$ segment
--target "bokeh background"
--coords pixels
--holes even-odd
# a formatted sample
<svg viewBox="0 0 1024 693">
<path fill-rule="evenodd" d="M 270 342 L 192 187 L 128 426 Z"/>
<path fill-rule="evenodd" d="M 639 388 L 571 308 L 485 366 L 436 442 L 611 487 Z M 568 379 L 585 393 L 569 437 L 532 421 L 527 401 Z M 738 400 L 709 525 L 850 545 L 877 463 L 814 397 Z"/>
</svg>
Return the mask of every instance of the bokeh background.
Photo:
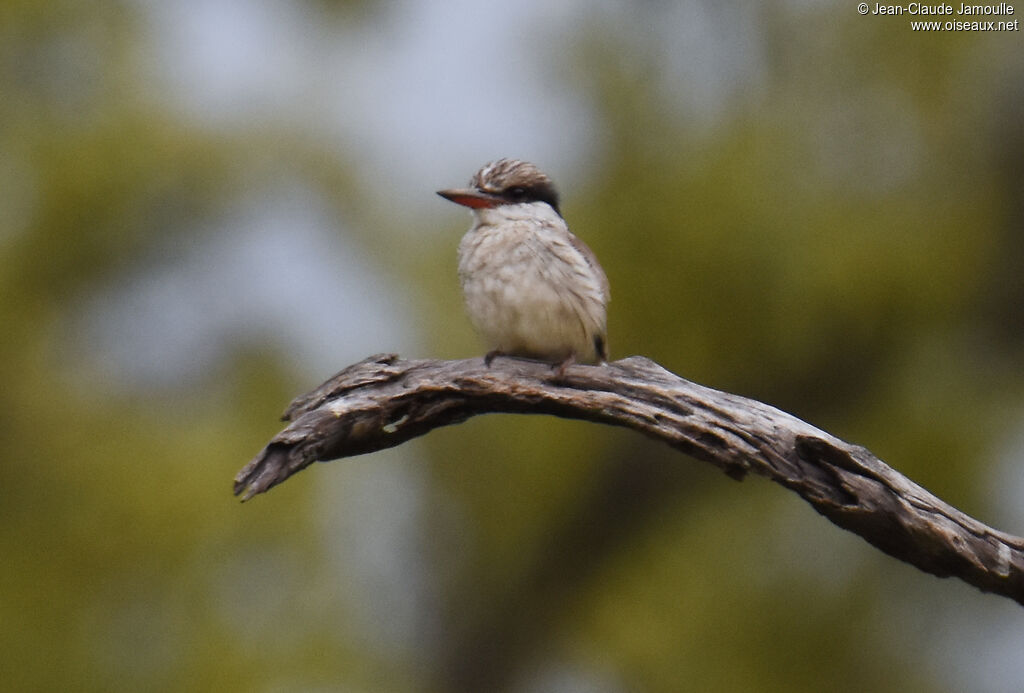
<svg viewBox="0 0 1024 693">
<path fill-rule="evenodd" d="M 1024 687 L 1024 614 L 1016 603 L 918 572 L 831 525 L 792 494 L 756 478 L 737 484 L 711 468 L 624 431 L 544 417 L 484 416 L 386 452 L 314 467 L 244 506 L 230 495 L 232 475 L 277 431 L 284 404 L 351 362 L 384 350 L 410 357 L 462 358 L 483 352 L 461 309 L 454 252 L 469 215 L 434 195 L 500 155 L 530 159 L 562 187 L 565 217 L 601 258 L 611 280 L 610 344 L 614 358 L 640 353 L 697 382 L 764 400 L 862 446 L 964 511 L 1009 532 L 1024 535 L 1024 53 L 1019 33 L 913 33 L 907 17 L 858 16 L 854 2 L 799 0 L 764 2 L 393 2 L 309 0 L 2 0 L 0 15 L 0 677 L 9 691 L 1017 691 Z"/>
</svg>

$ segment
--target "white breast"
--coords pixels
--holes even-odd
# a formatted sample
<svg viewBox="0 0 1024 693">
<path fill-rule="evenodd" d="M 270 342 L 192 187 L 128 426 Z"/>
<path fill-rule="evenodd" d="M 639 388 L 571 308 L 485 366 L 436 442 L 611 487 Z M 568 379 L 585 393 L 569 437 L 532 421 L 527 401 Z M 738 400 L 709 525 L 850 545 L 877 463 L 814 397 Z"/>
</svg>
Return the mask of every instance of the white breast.
<svg viewBox="0 0 1024 693">
<path fill-rule="evenodd" d="M 572 236 L 562 218 L 547 203 L 536 202 L 478 210 L 474 213 L 476 224 L 463 238 L 459 248 L 459 274 L 470 319 L 491 348 L 509 354 L 560 362 L 572 354 L 581 362 L 594 362 L 601 358 L 594 339 L 604 342 L 606 331 L 607 282 L 601 269 L 579 240 Z"/>
</svg>

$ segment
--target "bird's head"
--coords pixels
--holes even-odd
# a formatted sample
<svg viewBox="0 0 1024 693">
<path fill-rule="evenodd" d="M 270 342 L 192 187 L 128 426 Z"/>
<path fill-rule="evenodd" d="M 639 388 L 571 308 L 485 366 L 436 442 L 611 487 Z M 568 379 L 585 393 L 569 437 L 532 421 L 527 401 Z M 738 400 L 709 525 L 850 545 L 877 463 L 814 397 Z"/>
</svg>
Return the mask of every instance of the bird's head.
<svg viewBox="0 0 1024 693">
<path fill-rule="evenodd" d="M 468 188 L 441 190 L 437 194 L 451 201 L 475 210 L 490 209 L 506 205 L 542 202 L 550 206 L 556 213 L 560 214 L 558 194 L 550 178 L 531 163 L 514 159 L 503 158 L 486 164 L 471 179 Z"/>
</svg>

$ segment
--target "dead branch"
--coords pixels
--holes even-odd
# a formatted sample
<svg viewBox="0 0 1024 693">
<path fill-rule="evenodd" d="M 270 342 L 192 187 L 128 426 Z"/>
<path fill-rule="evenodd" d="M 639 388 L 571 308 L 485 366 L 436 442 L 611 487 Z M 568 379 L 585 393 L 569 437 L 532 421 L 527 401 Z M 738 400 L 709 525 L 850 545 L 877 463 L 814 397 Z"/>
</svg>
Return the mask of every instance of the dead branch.
<svg viewBox="0 0 1024 693">
<path fill-rule="evenodd" d="M 983 591 L 999 594 L 1024 604 L 1024 540 L 989 527 L 954 508 L 889 467 L 863 447 L 851 445 L 767 404 L 687 382 L 646 358 L 634 356 L 602 366 L 571 366 L 561 379 L 545 364 L 520 359 L 498 358 L 487 368 L 480 358 L 454 361 L 399 360 L 396 354 L 379 354 L 350 366 L 313 391 L 294 400 L 282 418 L 292 422 L 237 474 L 233 491 L 245 500 L 265 491 L 312 464 L 396 446 L 433 429 L 485 413 L 539 413 L 627 427 L 661 441 L 693 457 L 711 463 L 738 480 L 753 471 L 793 491 L 838 526 L 855 533 L 885 552 L 938 577 L 957 577 Z"/>
</svg>

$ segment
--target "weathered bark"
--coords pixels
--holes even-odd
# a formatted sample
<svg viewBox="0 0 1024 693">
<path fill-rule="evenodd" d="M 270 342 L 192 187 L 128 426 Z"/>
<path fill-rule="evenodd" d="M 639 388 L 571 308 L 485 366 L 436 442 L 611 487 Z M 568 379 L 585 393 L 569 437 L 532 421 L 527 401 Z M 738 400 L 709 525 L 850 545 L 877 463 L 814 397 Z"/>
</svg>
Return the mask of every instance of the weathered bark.
<svg viewBox="0 0 1024 693">
<path fill-rule="evenodd" d="M 499 357 L 487 368 L 481 358 L 455 361 L 401 360 L 395 355 L 376 355 L 346 368 L 314 391 L 294 400 L 283 417 L 290 422 L 236 477 L 234 491 L 245 500 L 276 485 L 311 464 L 392 447 L 441 426 L 458 423 L 474 415 L 488 413 L 540 413 L 629 427 L 719 468 L 738 480 L 753 471 L 795 492 L 835 524 L 857 534 L 890 555 L 940 577 L 955 576 L 984 591 L 996 593 L 1024 604 L 1024 539 L 995 530 L 952 507 L 892 469 L 862 447 L 851 445 L 764 403 L 707 388 L 682 379 L 643 357 L 632 357 L 601 366 L 571 366 L 560 379 L 545 363 Z"/>
</svg>

